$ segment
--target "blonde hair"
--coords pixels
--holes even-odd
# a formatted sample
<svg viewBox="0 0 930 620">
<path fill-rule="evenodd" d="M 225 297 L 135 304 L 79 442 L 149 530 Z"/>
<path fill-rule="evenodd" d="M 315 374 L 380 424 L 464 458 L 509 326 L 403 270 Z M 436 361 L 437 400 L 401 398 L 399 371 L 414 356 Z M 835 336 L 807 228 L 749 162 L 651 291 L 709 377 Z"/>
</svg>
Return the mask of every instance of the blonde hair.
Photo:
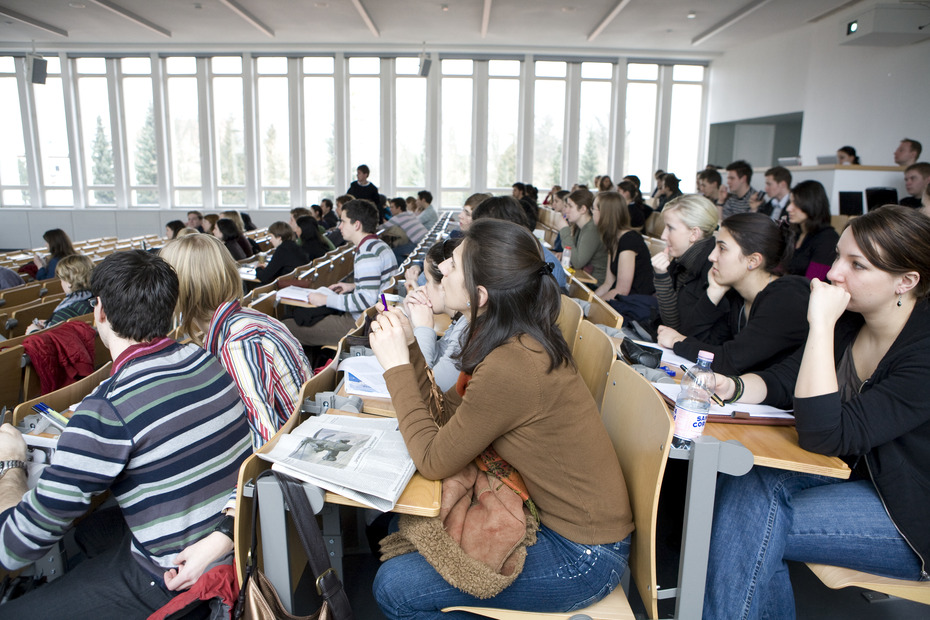
<svg viewBox="0 0 930 620">
<path fill-rule="evenodd" d="M 240 234 L 244 233 L 245 229 L 243 219 L 242 221 L 241 215 L 236 211 L 232 210 L 230 211 L 225 211 L 221 212 L 220 219 L 225 218 L 232 220 L 235 224 L 237 229 Z"/>
<path fill-rule="evenodd" d="M 179 231 L 175 236 L 175 240 L 183 237 L 192 235 L 201 234 L 198 230 L 189 227 L 185 227 Z"/>
<path fill-rule="evenodd" d="M 677 215 L 688 228 L 697 228 L 701 230 L 705 239 L 713 235 L 718 226 L 719 220 L 719 213 L 717 207 L 708 199 L 702 195 L 688 194 L 669 201 L 663 209 L 663 215 L 675 210 Z"/>
<path fill-rule="evenodd" d="M 208 325 L 218 307 L 224 303 L 242 299 L 242 285 L 237 265 L 221 241 L 211 235 L 197 234 L 177 239 L 166 245 L 159 254 L 174 268 L 179 278 L 179 297 L 175 312 L 181 321 L 182 332 L 186 332 L 199 346 L 203 344 L 202 336 L 199 332 L 198 325 Z"/>
<path fill-rule="evenodd" d="M 60 259 L 56 267 L 55 275 L 63 281 L 67 282 L 72 288 L 72 292 L 89 290 L 91 277 L 94 265 L 91 259 L 85 255 L 73 254 Z"/>
</svg>

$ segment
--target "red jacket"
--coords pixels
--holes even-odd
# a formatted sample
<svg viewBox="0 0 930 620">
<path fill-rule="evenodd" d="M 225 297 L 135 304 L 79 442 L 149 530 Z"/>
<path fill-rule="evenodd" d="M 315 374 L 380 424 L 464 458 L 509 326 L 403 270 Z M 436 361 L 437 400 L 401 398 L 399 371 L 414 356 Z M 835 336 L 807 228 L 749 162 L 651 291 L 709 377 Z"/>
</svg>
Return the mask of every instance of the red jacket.
<svg viewBox="0 0 930 620">
<path fill-rule="evenodd" d="M 95 343 L 96 332 L 93 327 L 82 321 L 69 321 L 24 339 L 22 343 L 40 380 L 42 394 L 59 389 L 89 375 L 94 371 Z"/>
</svg>

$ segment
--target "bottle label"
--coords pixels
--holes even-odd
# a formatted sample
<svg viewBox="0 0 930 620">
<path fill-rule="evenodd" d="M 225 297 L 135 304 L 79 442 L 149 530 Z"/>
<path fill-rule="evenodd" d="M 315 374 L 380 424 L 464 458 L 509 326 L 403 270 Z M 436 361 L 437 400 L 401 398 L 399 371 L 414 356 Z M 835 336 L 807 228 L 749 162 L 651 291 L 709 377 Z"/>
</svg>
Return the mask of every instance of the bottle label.
<svg viewBox="0 0 930 620">
<path fill-rule="evenodd" d="M 707 414 L 687 409 L 677 405 L 674 412 L 675 425 L 674 436 L 686 439 L 692 440 L 702 435 L 706 421 Z"/>
</svg>

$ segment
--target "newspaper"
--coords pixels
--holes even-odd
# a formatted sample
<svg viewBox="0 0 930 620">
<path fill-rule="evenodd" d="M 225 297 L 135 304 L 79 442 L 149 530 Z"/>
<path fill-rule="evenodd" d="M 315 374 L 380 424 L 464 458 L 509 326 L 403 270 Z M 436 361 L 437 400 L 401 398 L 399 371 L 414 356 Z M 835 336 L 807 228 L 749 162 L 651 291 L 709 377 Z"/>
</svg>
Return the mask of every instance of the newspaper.
<svg viewBox="0 0 930 620">
<path fill-rule="evenodd" d="M 416 470 L 398 429 L 396 419 L 378 419 L 324 414 L 308 419 L 288 435 L 282 436 L 272 450 L 266 453 L 258 452 L 259 456 L 273 463 L 273 469 L 384 512 L 391 511 Z"/>
</svg>

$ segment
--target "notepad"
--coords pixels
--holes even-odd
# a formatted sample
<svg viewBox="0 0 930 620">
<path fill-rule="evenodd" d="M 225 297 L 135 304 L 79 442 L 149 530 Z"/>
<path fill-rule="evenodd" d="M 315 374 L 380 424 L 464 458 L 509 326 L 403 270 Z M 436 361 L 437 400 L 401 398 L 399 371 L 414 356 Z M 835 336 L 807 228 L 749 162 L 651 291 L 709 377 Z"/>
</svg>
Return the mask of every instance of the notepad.
<svg viewBox="0 0 930 620">
<path fill-rule="evenodd" d="M 725 405 L 721 407 L 711 402 L 710 416 L 724 416 L 730 418 L 739 419 L 734 416 L 734 412 L 743 412 L 748 414 L 748 420 L 770 418 L 768 419 L 790 421 L 794 419 L 793 414 L 788 410 L 781 409 L 767 405 L 738 403 Z M 653 387 L 672 403 L 674 403 L 680 391 L 680 385 L 669 383 L 652 383 Z"/>
</svg>

